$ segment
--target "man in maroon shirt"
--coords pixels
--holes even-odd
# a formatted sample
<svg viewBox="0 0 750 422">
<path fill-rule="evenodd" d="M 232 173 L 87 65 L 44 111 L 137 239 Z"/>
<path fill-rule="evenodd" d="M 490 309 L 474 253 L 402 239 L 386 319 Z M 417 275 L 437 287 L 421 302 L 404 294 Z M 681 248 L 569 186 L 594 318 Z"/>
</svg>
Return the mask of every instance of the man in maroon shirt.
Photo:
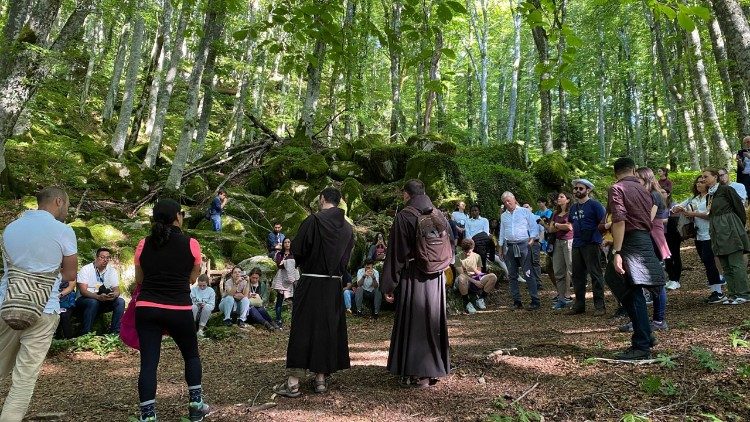
<svg viewBox="0 0 750 422">
<path fill-rule="evenodd" d="M 664 274 L 653 247 L 650 235 L 652 209 L 654 205 L 651 195 L 640 183 L 638 178 L 634 176 L 635 162 L 627 157 L 617 159 L 613 165 L 617 181 L 609 191 L 608 210 L 612 217 L 613 253 L 604 279 L 626 311 L 633 325 L 633 334 L 630 347 L 616 356 L 617 359 L 628 360 L 650 359 L 651 355 L 650 350 L 653 345 L 653 339 L 644 295 L 642 287 L 660 286 L 665 283 Z"/>
</svg>

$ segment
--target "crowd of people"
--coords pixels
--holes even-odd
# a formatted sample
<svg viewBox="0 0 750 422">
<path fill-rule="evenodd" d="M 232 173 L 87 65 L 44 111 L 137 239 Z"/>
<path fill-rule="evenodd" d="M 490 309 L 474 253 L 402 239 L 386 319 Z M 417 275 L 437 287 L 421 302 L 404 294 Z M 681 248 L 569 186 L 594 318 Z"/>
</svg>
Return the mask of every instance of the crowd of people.
<svg viewBox="0 0 750 422">
<path fill-rule="evenodd" d="M 726 169 L 705 168 L 693 183 L 691 196 L 679 202 L 672 197 L 673 184 L 666 169 L 638 168 L 631 158 L 619 158 L 612 167 L 617 181 L 608 190 L 606 204 L 593 199 L 596 186 L 586 178 L 573 180 L 570 192 L 564 190 L 536 200 L 537 210 L 507 191 L 499 198 L 503 206 L 497 219 L 483 218 L 480 205 L 457 202 L 454 211 L 439 210 L 426 195 L 423 182 L 410 179 L 402 189 L 405 206 L 397 214 L 388 236 L 377 232 L 355 271 L 348 268 L 354 244 L 353 229 L 338 206 L 342 195 L 336 188 L 325 188 L 318 197 L 319 211 L 304 220 L 293 239 L 283 234 L 281 223 L 274 223 L 265 245 L 277 271 L 266 281 L 260 268 L 232 267 L 213 288 L 211 278 L 203 273 L 200 243 L 181 231 L 185 215 L 177 201 L 163 198 L 154 205 L 151 234 L 138 242 L 134 257 L 137 297 L 126 308 L 110 248 L 100 247 L 90 263 L 78 270 L 76 236 L 65 223 L 70 200 L 60 188 L 46 188 L 37 194 L 38 210 L 27 211 L 6 227 L 1 241 L 5 271 L 0 284 L 0 373 L 14 375 L 0 417 L 2 421 L 20 421 L 26 412 L 39 371 L 59 322 L 61 336 L 72 337 L 71 314 L 80 317 L 80 334 L 91 332 L 97 315 L 112 312 L 109 333 L 132 329 L 137 336 L 141 362 L 138 383 L 141 421 L 156 421 L 156 375 L 164 332 L 174 339 L 185 362 L 189 421 L 201 421 L 210 410 L 203 400 L 198 339 L 204 336 L 212 313 L 218 313 L 226 326 L 254 324 L 274 332 L 285 326 L 284 304 L 291 304 L 285 379 L 272 388 L 277 395 L 293 398 L 301 396 L 300 382 L 311 372 L 313 392 L 326 393 L 330 374 L 350 367 L 346 320 L 348 314 L 364 316 L 366 306 L 377 320 L 384 302 L 396 308 L 386 369 L 404 385 L 427 389 L 451 372 L 447 324 L 447 294 L 454 291 L 464 311 L 470 315 L 487 308 L 506 277 L 512 302 L 500 305 L 537 312 L 542 306 L 542 256 L 556 293 L 551 308 L 572 316 L 586 313 L 586 290 L 590 280 L 595 316 L 605 316 L 605 283 L 620 305 L 615 314 L 627 316 L 629 322 L 618 329 L 632 332 L 631 345 L 615 357 L 625 360 L 649 359 L 656 340 L 653 331 L 667 329 L 667 291 L 681 288 L 680 243 L 692 237 L 707 276 L 707 304 L 741 305 L 750 300 L 744 254 L 750 251 L 746 225 L 747 185 L 729 182 Z M 221 190 L 206 214 L 218 231 L 227 196 Z M 738 155 L 738 174 L 750 176 L 750 140 Z M 129 312 L 134 324 L 123 329 Z M 649 318 L 647 304 L 653 303 L 653 315 Z"/>
</svg>

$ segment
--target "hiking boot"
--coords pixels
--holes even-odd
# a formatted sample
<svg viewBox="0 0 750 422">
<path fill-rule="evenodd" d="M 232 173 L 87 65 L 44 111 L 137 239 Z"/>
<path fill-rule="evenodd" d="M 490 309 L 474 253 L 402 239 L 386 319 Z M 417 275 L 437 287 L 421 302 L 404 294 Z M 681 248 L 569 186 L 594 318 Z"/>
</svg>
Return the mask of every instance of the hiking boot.
<svg viewBox="0 0 750 422">
<path fill-rule="evenodd" d="M 486 308 L 485 302 L 483 298 L 480 298 L 475 301 L 476 307 L 477 308 L 480 310 L 485 310 Z"/>
<path fill-rule="evenodd" d="M 512 309 L 516 310 L 520 310 L 523 309 L 523 306 L 521 302 L 519 301 L 514 301 L 513 306 L 512 304 Z"/>
<path fill-rule="evenodd" d="M 537 301 L 533 301 L 527 309 L 529 311 L 534 311 L 540 309 L 540 303 Z"/>
<path fill-rule="evenodd" d="M 189 414 L 188 419 L 192 422 L 199 422 L 204 420 L 204 417 L 210 413 L 210 409 L 208 405 L 203 402 L 191 402 L 188 406 Z"/>
<path fill-rule="evenodd" d="M 675 281 L 671 280 L 666 283 L 665 288 L 668 290 L 675 290 L 680 288 L 681 287 L 681 283 L 679 281 Z"/>
<path fill-rule="evenodd" d="M 274 331 L 276 330 L 276 326 L 272 323 L 267 321 L 264 321 L 263 326 L 269 331 Z"/>
<path fill-rule="evenodd" d="M 606 314 L 606 310 L 603 308 L 598 308 L 600 309 L 596 309 L 593 314 L 595 316 L 605 316 Z"/>
<path fill-rule="evenodd" d="M 651 329 L 654 331 L 659 331 L 668 330 L 668 326 L 666 322 L 667 321 L 652 321 L 651 324 Z"/>
<path fill-rule="evenodd" d="M 709 304 L 719 304 L 725 301 L 728 298 L 723 294 L 715 291 L 711 293 L 711 294 L 706 300 L 705 298 L 705 302 Z"/>
<path fill-rule="evenodd" d="M 473 303 L 467 303 L 465 307 L 466 312 L 470 315 L 472 315 L 476 313 L 477 312 L 475 308 L 472 304 Z"/>
<path fill-rule="evenodd" d="M 741 305 L 746 303 L 750 300 L 740 297 L 735 297 L 730 300 L 721 303 L 728 305 Z"/>
<path fill-rule="evenodd" d="M 628 322 L 628 323 L 618 327 L 618 331 L 621 332 L 632 332 L 633 330 L 633 326 L 632 322 Z"/>
<path fill-rule="evenodd" d="M 630 347 L 624 351 L 616 354 L 614 359 L 623 360 L 644 360 L 651 359 L 651 355 L 649 351 L 645 351 L 637 349 Z"/>
<path fill-rule="evenodd" d="M 231 319 L 225 319 L 224 321 L 224 325 L 228 327 L 232 325 L 232 323 Z"/>
</svg>

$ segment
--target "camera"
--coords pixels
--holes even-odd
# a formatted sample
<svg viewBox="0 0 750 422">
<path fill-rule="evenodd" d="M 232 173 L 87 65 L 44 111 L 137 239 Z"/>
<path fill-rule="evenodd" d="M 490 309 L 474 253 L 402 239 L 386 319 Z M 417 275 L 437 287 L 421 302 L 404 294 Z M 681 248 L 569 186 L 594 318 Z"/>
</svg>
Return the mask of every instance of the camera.
<svg viewBox="0 0 750 422">
<path fill-rule="evenodd" d="M 112 292 L 112 290 L 104 285 L 101 285 L 98 290 L 97 294 L 101 295 L 105 295 L 113 293 Z"/>
</svg>

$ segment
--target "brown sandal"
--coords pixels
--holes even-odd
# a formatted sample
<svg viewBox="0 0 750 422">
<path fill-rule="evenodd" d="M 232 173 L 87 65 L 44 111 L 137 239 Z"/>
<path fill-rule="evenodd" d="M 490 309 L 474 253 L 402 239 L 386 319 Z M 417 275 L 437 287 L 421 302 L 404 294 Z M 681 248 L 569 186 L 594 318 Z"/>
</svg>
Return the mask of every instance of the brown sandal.
<svg viewBox="0 0 750 422">
<path fill-rule="evenodd" d="M 274 393 L 285 397 L 294 398 L 300 397 L 302 393 L 299 390 L 299 383 L 291 387 L 288 385 L 288 381 L 285 381 L 283 384 L 275 386 L 273 389 Z"/>
</svg>

